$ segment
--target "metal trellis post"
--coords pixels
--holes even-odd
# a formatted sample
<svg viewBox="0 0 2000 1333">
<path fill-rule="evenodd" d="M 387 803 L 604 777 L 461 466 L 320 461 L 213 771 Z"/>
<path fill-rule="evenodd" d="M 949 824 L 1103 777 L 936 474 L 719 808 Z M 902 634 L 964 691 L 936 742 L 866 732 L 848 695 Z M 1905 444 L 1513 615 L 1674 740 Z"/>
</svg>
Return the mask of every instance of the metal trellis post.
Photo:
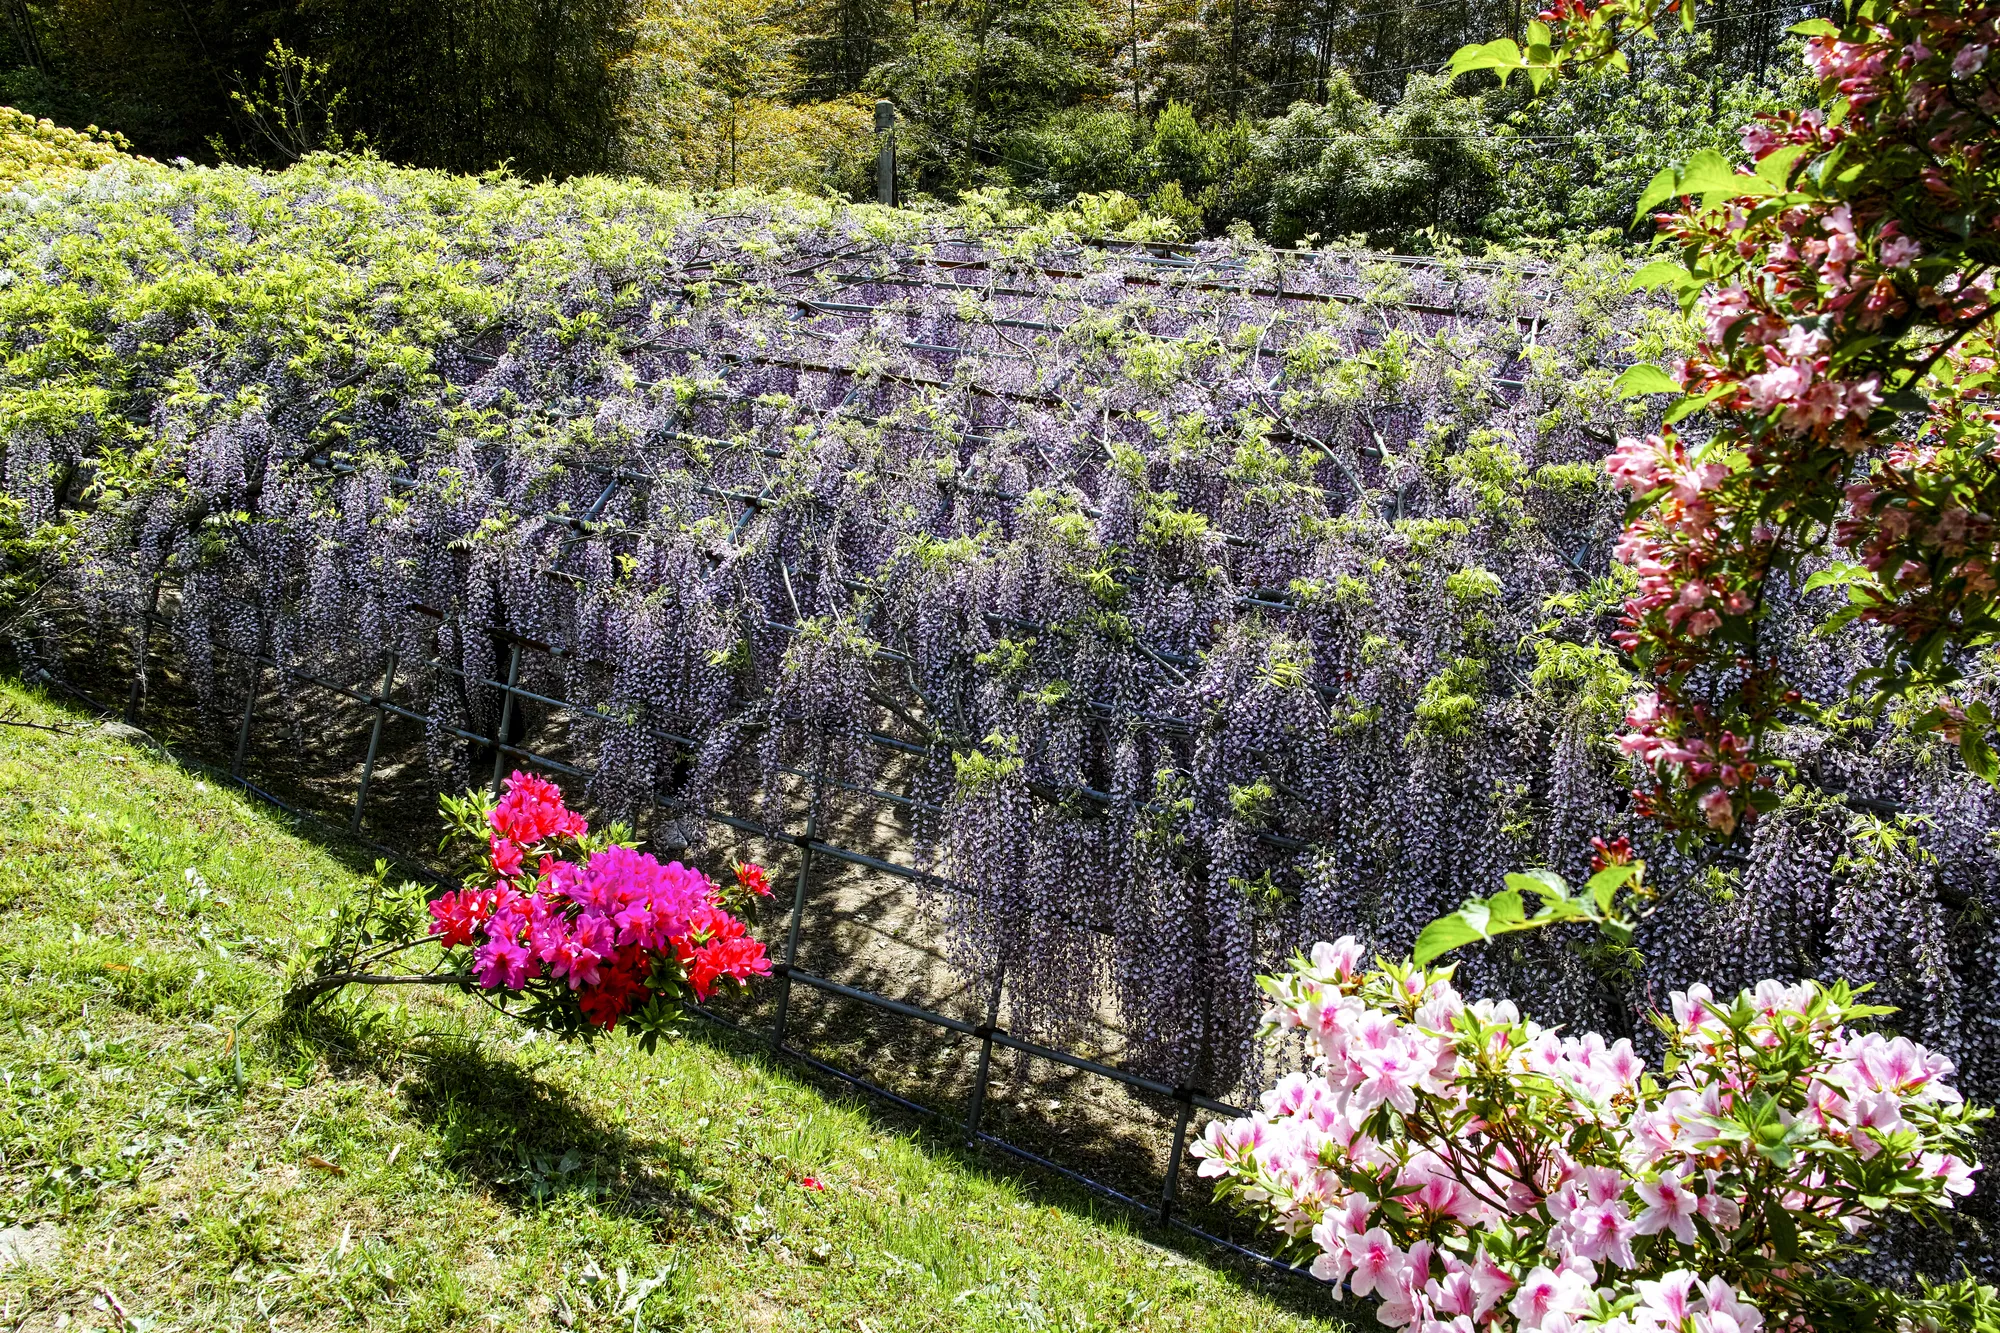
<svg viewBox="0 0 2000 1333">
<path fill-rule="evenodd" d="M 380 693 L 376 701 L 370 741 L 350 823 L 350 831 L 359 833 L 364 809 L 376 764 L 385 725 L 388 701 L 392 692 L 397 665 L 397 654 L 392 650 L 388 654 Z"/>
<path fill-rule="evenodd" d="M 521 647 L 518 642 L 511 645 L 508 673 L 502 712 L 493 742 L 495 751 L 491 785 L 495 797 L 500 794 L 505 771 L 507 738 L 513 719 L 521 658 Z"/>
<path fill-rule="evenodd" d="M 997 963 L 984 1020 L 978 1031 L 981 1042 L 974 1084 L 970 1095 L 966 1120 L 966 1142 L 969 1147 L 975 1145 L 979 1135 L 985 1097 L 988 1090 L 991 1058 L 1005 976 L 1004 963 Z"/>
<path fill-rule="evenodd" d="M 147 609 L 135 627 L 137 643 L 133 678 L 123 721 L 128 725 L 136 725 L 146 690 L 146 664 L 150 649 L 150 628 L 158 610 L 161 588 L 160 580 L 156 578 L 153 584 Z"/>
<path fill-rule="evenodd" d="M 789 922 L 784 967 L 779 979 L 771 1041 L 774 1048 L 783 1049 L 785 1044 L 791 983 L 791 972 L 796 962 L 801 931 L 803 910 L 807 893 L 817 829 L 817 816 L 822 794 L 823 760 L 815 766 L 804 836 L 799 841 L 801 856 Z"/>
<path fill-rule="evenodd" d="M 246 691 L 246 698 L 230 772 L 232 778 L 241 779 L 243 775 L 256 703 L 261 682 L 262 664 L 254 656 L 251 661 Z"/>
<path fill-rule="evenodd" d="M 1179 1104 L 1170 1156 L 1157 1219 L 1163 1225 L 1169 1221 L 1176 1199 L 1178 1174 L 1182 1163 L 1188 1128 L 1193 1110 L 1192 1094 L 1187 1089 L 1175 1089 L 1175 1096 Z"/>
</svg>

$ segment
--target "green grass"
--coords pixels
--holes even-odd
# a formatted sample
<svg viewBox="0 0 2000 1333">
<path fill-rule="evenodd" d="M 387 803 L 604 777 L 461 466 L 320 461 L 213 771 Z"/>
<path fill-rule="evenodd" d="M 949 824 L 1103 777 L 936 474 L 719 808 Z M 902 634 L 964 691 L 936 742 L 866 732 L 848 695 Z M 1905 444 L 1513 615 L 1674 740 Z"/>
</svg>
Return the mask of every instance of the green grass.
<svg viewBox="0 0 2000 1333">
<path fill-rule="evenodd" d="M 0 1271 L 0 1325 L 9 1328 L 245 1329 L 376 1328 L 1279 1330 L 1337 1328 L 1321 1295 L 1217 1266 L 1203 1248 L 1163 1245 L 1120 1211 L 958 1153 L 945 1137 L 828 1093 L 729 1035 L 702 1028 L 648 1056 L 622 1037 L 585 1050 L 534 1038 L 459 995 L 357 995 L 300 1033 L 273 1027 L 273 1002 L 300 940 L 361 878 L 344 849 L 312 841 L 278 815 L 3 682 L 0 703 L 70 734 L 0 726 L 0 1223 L 61 1228 L 60 1259 Z"/>
</svg>

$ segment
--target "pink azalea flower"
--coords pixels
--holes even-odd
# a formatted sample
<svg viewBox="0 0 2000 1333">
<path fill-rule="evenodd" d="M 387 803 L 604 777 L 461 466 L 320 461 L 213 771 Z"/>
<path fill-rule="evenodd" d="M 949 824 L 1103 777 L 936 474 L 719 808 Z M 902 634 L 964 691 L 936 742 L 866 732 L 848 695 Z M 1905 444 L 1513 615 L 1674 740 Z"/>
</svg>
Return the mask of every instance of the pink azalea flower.
<svg viewBox="0 0 2000 1333">
<path fill-rule="evenodd" d="M 1655 1181 L 1640 1181 L 1633 1188 L 1646 1206 L 1633 1223 L 1634 1235 L 1653 1235 L 1668 1230 L 1684 1244 L 1694 1244 L 1696 1236 L 1692 1221 L 1699 1208 L 1700 1200 L 1694 1193 L 1686 1188 L 1683 1179 L 1677 1175 L 1663 1175 Z"/>
<path fill-rule="evenodd" d="M 1354 936 L 1347 935 L 1332 943 L 1320 942 L 1315 944 L 1311 953 L 1311 962 L 1316 970 L 1334 979 L 1349 980 L 1354 976 L 1367 952 Z"/>
<path fill-rule="evenodd" d="M 1761 1312 L 1741 1299 L 1736 1291 L 1723 1278 L 1717 1277 L 1709 1280 L 1702 1291 L 1707 1311 L 1696 1319 L 1699 1333 L 1758 1333 L 1764 1322 Z"/>
<path fill-rule="evenodd" d="M 1638 1266 L 1629 1242 L 1638 1231 L 1621 1203 L 1590 1203 L 1574 1211 L 1566 1221 L 1564 1230 L 1573 1254 L 1596 1261 L 1609 1261 L 1627 1269 Z"/>
<path fill-rule="evenodd" d="M 476 978 L 484 989 L 504 987 L 511 990 L 521 990 L 532 974 L 534 959 L 528 948 L 509 935 L 495 934 L 479 947 L 474 956 Z"/>
<path fill-rule="evenodd" d="M 1557 1333 L 1573 1326 L 1573 1316 L 1587 1310 L 1590 1305 L 1591 1284 L 1581 1273 L 1566 1269 L 1558 1271 L 1539 1265 L 1524 1278 L 1508 1308 L 1516 1318 L 1523 1333 Z"/>
<path fill-rule="evenodd" d="M 1922 250 L 1920 244 L 1908 237 L 1896 236 L 1884 242 L 1880 249 L 1880 260 L 1885 267 L 1895 269 L 1907 269 L 1921 256 Z"/>
<path fill-rule="evenodd" d="M 1350 1289 L 1356 1297 L 1379 1293 L 1386 1296 L 1392 1293 L 1398 1278 L 1406 1264 L 1406 1256 L 1392 1241 L 1385 1230 L 1378 1227 L 1356 1236 L 1351 1236 L 1347 1242 L 1347 1255 L 1352 1271 Z"/>
<path fill-rule="evenodd" d="M 1925 1153 L 1919 1158 L 1919 1169 L 1926 1174 L 1944 1179 L 1946 1193 L 1964 1196 L 1970 1194 L 1974 1188 L 1973 1173 L 1980 1168 L 1975 1165 L 1968 1164 L 1951 1154 Z"/>
<path fill-rule="evenodd" d="M 1699 1278 L 1691 1271 L 1677 1270 L 1667 1274 L 1658 1281 L 1640 1280 L 1634 1284 L 1640 1299 L 1640 1307 L 1634 1312 L 1635 1320 L 1641 1328 L 1668 1330 L 1678 1333 L 1696 1312 Z"/>
</svg>

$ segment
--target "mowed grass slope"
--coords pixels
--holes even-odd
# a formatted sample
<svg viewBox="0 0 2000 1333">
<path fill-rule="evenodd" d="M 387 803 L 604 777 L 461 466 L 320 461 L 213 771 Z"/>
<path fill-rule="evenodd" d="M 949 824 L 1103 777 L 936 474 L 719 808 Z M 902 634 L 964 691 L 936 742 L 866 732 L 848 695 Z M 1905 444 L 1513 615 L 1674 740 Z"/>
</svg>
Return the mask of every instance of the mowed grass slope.
<svg viewBox="0 0 2000 1333">
<path fill-rule="evenodd" d="M 1318 1297 L 1210 1266 L 1204 1251 L 1151 1244 L 1122 1213 L 958 1155 L 947 1140 L 820 1091 L 744 1042 L 701 1029 L 649 1056 L 621 1037 L 587 1050 L 536 1040 L 462 996 L 400 993 L 358 997 L 301 1034 L 272 1022 L 284 967 L 317 918 L 362 884 L 355 865 L 290 829 L 284 818 L 5 682 L 0 704 L 69 735 L 0 725 L 0 1225 L 23 1225 L 44 1259 L 0 1268 L 0 1328 L 182 1329 L 414 1328 L 1268 1330 L 1336 1328 Z"/>
</svg>

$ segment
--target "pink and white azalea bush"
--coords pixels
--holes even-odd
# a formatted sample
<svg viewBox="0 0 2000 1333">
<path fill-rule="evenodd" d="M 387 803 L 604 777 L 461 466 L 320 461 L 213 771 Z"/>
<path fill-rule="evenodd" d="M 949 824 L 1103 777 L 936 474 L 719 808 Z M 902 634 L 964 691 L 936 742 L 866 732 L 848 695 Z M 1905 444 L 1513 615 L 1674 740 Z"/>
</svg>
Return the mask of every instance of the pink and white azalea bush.
<svg viewBox="0 0 2000 1333">
<path fill-rule="evenodd" d="M 1504 1001 L 1467 1001 L 1452 985 L 1453 968 L 1381 962 L 1364 970 L 1362 946 L 1347 936 L 1263 983 L 1272 1000 L 1265 1031 L 1302 1030 L 1319 1048 L 1311 1072 L 1286 1075 L 1249 1118 L 1211 1123 L 1196 1150 L 1202 1174 L 1310 1251 L 1313 1275 L 1375 1300 L 1381 1323 L 1422 1333 L 1577 1333 L 1756 1333 L 1760 1328 L 1827 1328 L 1817 1278 L 1829 1261 L 1859 1252 L 1867 1229 L 1885 1211 L 1932 1217 L 1973 1188 L 1970 1146 L 1985 1110 L 1969 1106 L 1951 1086 L 1952 1062 L 1904 1038 L 1857 1031 L 1851 1024 L 1889 1012 L 1860 1002 L 1847 984 L 1762 982 L 1725 1005 L 1699 984 L 1672 996 L 1672 1014 L 1657 1016 L 1668 1049 L 1664 1069 L 1651 1071 L 1630 1042 L 1543 1028 Z"/>
</svg>

